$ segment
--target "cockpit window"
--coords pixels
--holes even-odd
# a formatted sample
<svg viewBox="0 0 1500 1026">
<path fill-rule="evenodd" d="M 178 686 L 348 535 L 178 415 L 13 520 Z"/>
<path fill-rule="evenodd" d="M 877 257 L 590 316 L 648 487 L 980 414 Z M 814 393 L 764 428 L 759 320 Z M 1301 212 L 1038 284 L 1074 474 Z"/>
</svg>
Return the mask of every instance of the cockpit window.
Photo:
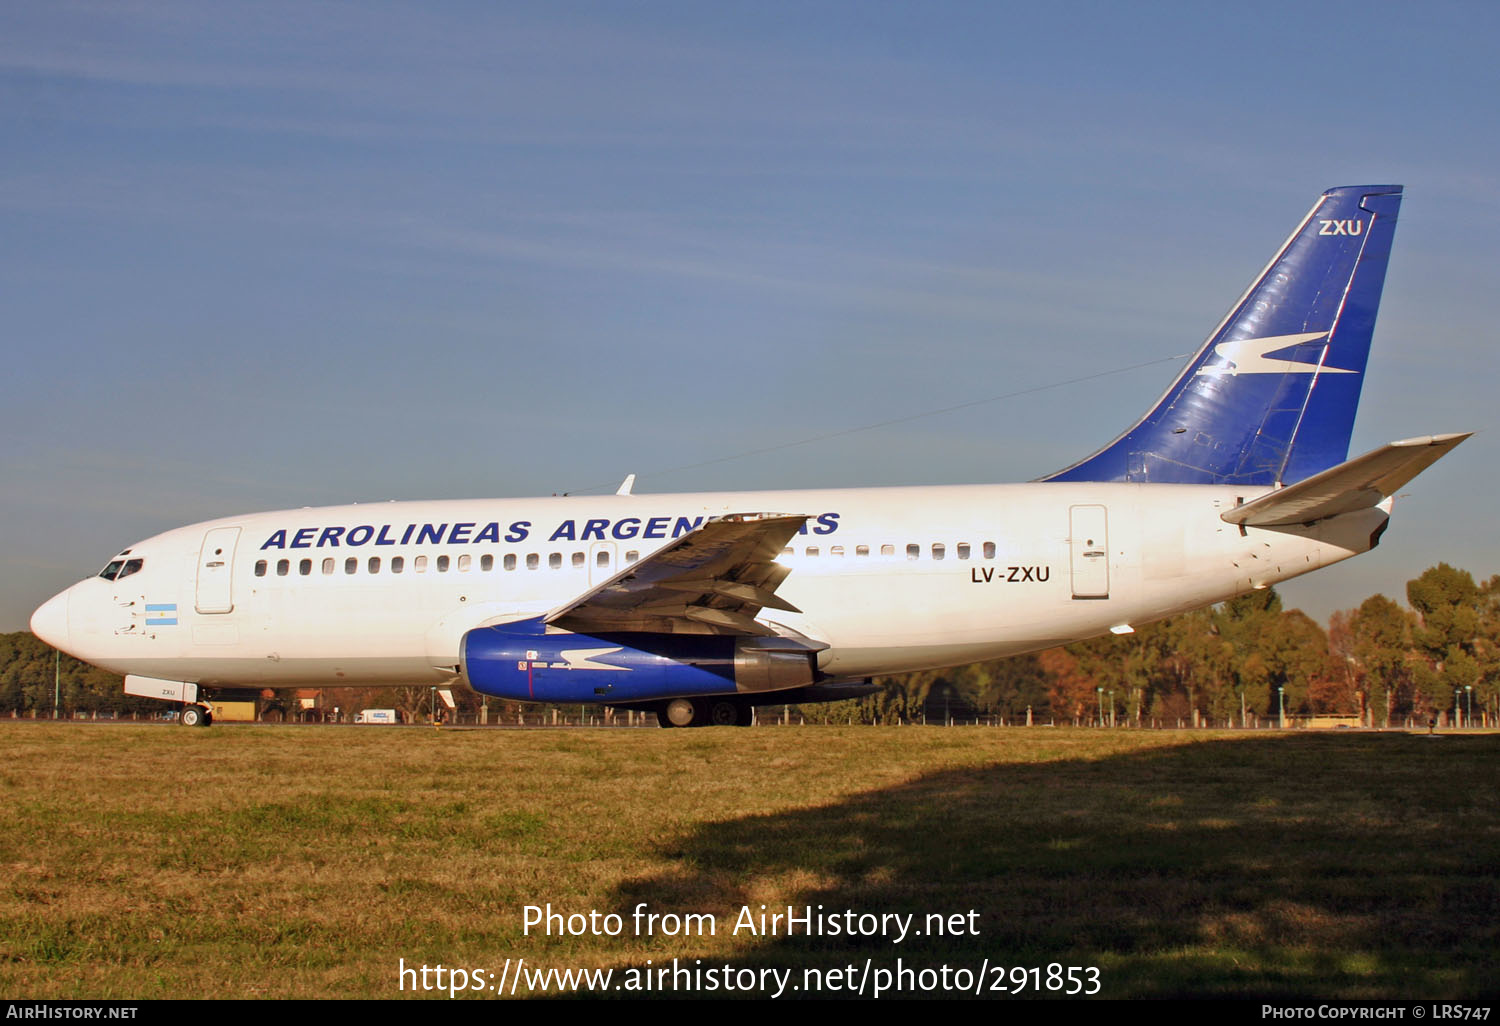
<svg viewBox="0 0 1500 1026">
<path fill-rule="evenodd" d="M 99 573 L 99 577 L 112 581 L 122 579 L 138 572 L 143 568 L 144 559 L 137 558 L 128 560 L 120 559 L 113 560 Z"/>
</svg>

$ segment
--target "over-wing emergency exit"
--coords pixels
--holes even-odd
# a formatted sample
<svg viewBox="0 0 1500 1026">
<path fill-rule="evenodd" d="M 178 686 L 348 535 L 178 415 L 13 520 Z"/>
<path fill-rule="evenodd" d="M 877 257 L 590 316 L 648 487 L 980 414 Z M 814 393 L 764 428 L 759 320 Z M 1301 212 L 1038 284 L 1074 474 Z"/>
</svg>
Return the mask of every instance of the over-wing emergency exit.
<svg viewBox="0 0 1500 1026">
<path fill-rule="evenodd" d="M 1026 484 L 644 495 L 627 485 L 609 496 L 361 504 L 230 517 L 169 531 L 131 546 L 35 611 L 31 629 L 54 647 L 126 676 L 126 691 L 186 704 L 183 722 L 206 723 L 205 696 L 227 688 L 464 682 L 482 694 L 523 701 L 582 702 L 652 710 L 664 726 L 747 723 L 756 704 L 821 701 L 858 694 L 871 676 L 1020 654 L 1138 625 L 1275 584 L 1376 547 L 1398 489 L 1468 436 L 1456 433 L 1405 439 L 1349 461 L 1348 450 L 1402 193 L 1399 186 L 1354 186 L 1326 191 L 1156 404 L 1113 442 L 1062 471 Z"/>
</svg>

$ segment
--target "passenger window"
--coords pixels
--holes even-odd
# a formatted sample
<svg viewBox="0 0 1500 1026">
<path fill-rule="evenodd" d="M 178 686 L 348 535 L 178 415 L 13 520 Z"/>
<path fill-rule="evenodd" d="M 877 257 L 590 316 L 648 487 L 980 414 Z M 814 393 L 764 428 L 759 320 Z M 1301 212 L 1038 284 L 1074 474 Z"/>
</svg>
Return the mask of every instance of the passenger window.
<svg viewBox="0 0 1500 1026">
<path fill-rule="evenodd" d="M 472 557 L 467 554 L 463 554 L 458 558 L 457 565 L 458 572 L 466 572 L 470 570 L 472 563 Z"/>
<path fill-rule="evenodd" d="M 970 557 L 970 545 L 967 543 L 959 543 L 957 546 L 957 558 L 961 560 L 968 560 Z"/>
<path fill-rule="evenodd" d="M 586 559 L 585 553 L 581 552 L 574 552 L 572 555 L 572 565 L 576 567 L 581 567 L 585 565 Z"/>
<path fill-rule="evenodd" d="M 839 545 L 830 546 L 830 556 L 844 556 L 844 547 Z"/>
<path fill-rule="evenodd" d="M 258 577 L 265 577 L 268 567 L 267 560 L 258 560 L 255 565 L 254 574 Z"/>
<path fill-rule="evenodd" d="M 549 567 L 553 569 L 561 568 L 562 562 L 562 554 L 554 552 L 549 555 Z"/>
<path fill-rule="evenodd" d="M 815 557 L 819 555 L 819 548 L 816 546 L 808 546 L 805 551 L 806 555 L 809 557 Z"/>
<path fill-rule="evenodd" d="M 868 545 L 857 545 L 855 551 L 857 556 L 867 556 L 871 553 Z"/>
<path fill-rule="evenodd" d="M 329 556 L 322 561 L 322 573 L 325 575 L 332 575 L 335 571 L 335 560 Z"/>
<path fill-rule="evenodd" d="M 503 565 L 505 570 L 515 570 L 517 566 L 517 558 L 515 554 L 507 554 L 504 556 Z"/>
<path fill-rule="evenodd" d="M 941 560 L 945 558 L 945 546 L 941 543 L 933 543 L 931 548 L 933 560 Z"/>
<path fill-rule="evenodd" d="M 908 560 L 917 560 L 920 555 L 920 545 L 914 543 L 906 545 L 906 555 Z"/>
<path fill-rule="evenodd" d="M 287 559 L 281 559 L 277 561 L 276 571 L 278 576 L 287 576 L 290 569 L 290 561 Z"/>
<path fill-rule="evenodd" d="M 380 557 L 370 557 L 367 564 L 368 572 L 372 574 L 376 574 L 380 571 L 381 561 Z"/>
<path fill-rule="evenodd" d="M 788 546 L 783 549 L 783 554 L 789 556 L 794 554 L 794 550 L 792 546 Z"/>
<path fill-rule="evenodd" d="M 345 566 L 345 574 L 356 574 L 358 566 L 358 557 L 346 557 Z"/>
<path fill-rule="evenodd" d="M 596 556 L 596 566 L 602 568 L 608 567 L 610 562 L 610 554 L 608 550 L 600 550 Z"/>
<path fill-rule="evenodd" d="M 404 569 L 404 557 L 397 556 L 392 557 L 390 567 L 392 573 L 400 574 Z"/>
<path fill-rule="evenodd" d="M 631 551 L 627 551 L 625 561 L 628 564 L 632 564 L 639 559 L 639 552 L 632 550 Z"/>
<path fill-rule="evenodd" d="M 540 564 L 540 558 L 538 553 L 528 553 L 526 556 L 526 568 L 533 570 L 538 568 Z"/>
<path fill-rule="evenodd" d="M 304 558 L 299 561 L 299 574 L 303 576 L 311 575 L 312 567 L 312 560 L 309 558 Z"/>
<path fill-rule="evenodd" d="M 486 554 L 481 557 L 480 568 L 482 572 L 488 572 L 492 570 L 494 566 L 494 558 L 492 554 Z"/>
<path fill-rule="evenodd" d="M 996 546 L 994 542 L 985 542 L 983 545 L 983 557 L 986 559 L 994 559 L 996 552 Z"/>
<path fill-rule="evenodd" d="M 439 572 L 448 572 L 450 564 L 450 557 L 446 555 L 440 555 L 436 561 L 436 570 Z"/>
<path fill-rule="evenodd" d="M 413 559 L 414 568 L 414 572 L 419 573 L 423 573 L 427 570 L 428 557 L 425 555 L 419 555 Z"/>
<path fill-rule="evenodd" d="M 890 544 L 885 544 L 881 546 L 880 554 L 883 556 L 893 556 L 895 551 L 894 546 Z"/>
</svg>

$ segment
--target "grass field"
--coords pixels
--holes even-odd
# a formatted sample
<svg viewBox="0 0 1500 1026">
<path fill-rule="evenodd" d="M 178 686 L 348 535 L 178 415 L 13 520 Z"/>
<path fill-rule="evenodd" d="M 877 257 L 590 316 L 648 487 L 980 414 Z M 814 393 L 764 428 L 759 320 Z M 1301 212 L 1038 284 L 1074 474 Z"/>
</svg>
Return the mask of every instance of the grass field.
<svg viewBox="0 0 1500 1026">
<path fill-rule="evenodd" d="M 530 967 L 636 967 L 668 963 L 826 970 L 869 959 L 878 967 L 1097 965 L 1104 996 L 1479 997 L 1500 992 L 1500 735 L 1172 732 L 967 728 L 769 728 L 703 731 L 213 727 L 0 723 L 0 995 L 11 997 L 398 997 L 398 962 L 491 970 L 522 956 Z M 751 937 L 729 933 L 741 907 L 887 913 L 977 913 L 977 937 Z M 620 937 L 522 935 L 522 906 L 551 904 L 556 912 L 619 912 L 626 927 Z M 716 936 L 634 936 L 630 914 L 643 901 L 654 911 L 715 915 Z"/>
</svg>

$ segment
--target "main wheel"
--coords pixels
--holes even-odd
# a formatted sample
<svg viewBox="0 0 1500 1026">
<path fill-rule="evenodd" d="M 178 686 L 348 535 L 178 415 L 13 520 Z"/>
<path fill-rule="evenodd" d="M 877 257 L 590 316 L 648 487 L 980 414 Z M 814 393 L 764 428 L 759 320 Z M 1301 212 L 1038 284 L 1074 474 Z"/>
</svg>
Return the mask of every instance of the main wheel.
<svg viewBox="0 0 1500 1026">
<path fill-rule="evenodd" d="M 189 705 L 182 710 L 180 721 L 183 726 L 194 727 L 205 725 L 206 711 L 203 707 L 196 705 Z"/>
<path fill-rule="evenodd" d="M 699 713 L 695 703 L 687 699 L 679 698 L 668 701 L 659 714 L 659 719 L 666 721 L 662 724 L 676 727 L 688 727 L 696 725 L 699 721 Z"/>
<path fill-rule="evenodd" d="M 731 726 L 738 725 L 740 721 L 742 708 L 748 710 L 748 706 L 744 706 L 739 702 L 732 699 L 721 699 L 711 700 L 709 707 L 708 724 L 715 726 Z"/>
</svg>

